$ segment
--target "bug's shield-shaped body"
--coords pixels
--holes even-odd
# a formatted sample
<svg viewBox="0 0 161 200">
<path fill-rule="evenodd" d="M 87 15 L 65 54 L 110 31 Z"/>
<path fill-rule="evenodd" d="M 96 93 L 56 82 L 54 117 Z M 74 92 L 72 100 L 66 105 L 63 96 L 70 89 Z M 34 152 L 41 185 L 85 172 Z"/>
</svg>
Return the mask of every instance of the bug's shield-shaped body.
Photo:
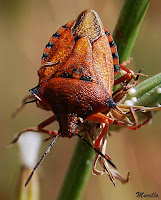
<svg viewBox="0 0 161 200">
<path fill-rule="evenodd" d="M 39 76 L 39 85 L 29 91 L 41 102 L 40 105 L 46 105 L 41 108 L 47 107 L 53 111 L 60 126 L 60 131 L 63 137 L 71 137 L 81 118 L 84 119 L 98 112 L 117 106 L 111 99 L 114 80 L 113 60 L 107 36 L 106 35 L 101 20 L 95 11 L 87 10 L 81 13 L 76 20 L 71 22 L 69 27 L 66 27 L 62 34 L 58 36 L 59 38 L 51 49 L 47 57 L 46 62 L 40 69 L 38 72 Z"/>
</svg>

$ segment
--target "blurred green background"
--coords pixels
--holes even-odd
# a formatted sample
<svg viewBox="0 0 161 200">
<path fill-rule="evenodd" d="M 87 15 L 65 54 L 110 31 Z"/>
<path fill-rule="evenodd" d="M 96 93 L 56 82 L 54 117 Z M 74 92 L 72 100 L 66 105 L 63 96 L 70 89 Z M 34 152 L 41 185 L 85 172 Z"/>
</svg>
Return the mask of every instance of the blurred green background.
<svg viewBox="0 0 161 200">
<path fill-rule="evenodd" d="M 13 199 L 15 189 L 20 169 L 20 157 L 17 144 L 11 148 L 7 148 L 7 145 L 19 131 L 25 128 L 35 126 L 52 114 L 39 109 L 33 104 L 28 105 L 16 118 L 11 119 L 10 115 L 24 96 L 29 94 L 28 90 L 36 85 L 38 81 L 37 70 L 39 70 L 42 53 L 44 48 L 52 34 L 62 25 L 71 20 L 76 18 L 81 11 L 88 8 L 93 9 L 98 13 L 102 20 L 105 27 L 112 33 L 114 28 L 121 8 L 123 4 L 123 0 L 80 0 L 57 1 L 51 0 L 36 0 L 32 1 L 14 0 L 0 0 L 0 54 L 1 68 L 0 89 L 1 93 L 0 116 L 0 199 L 4 200 Z M 113 159 L 118 168 L 119 172 L 126 176 L 127 171 L 130 171 L 132 179 L 128 184 L 123 185 L 117 181 L 117 186 L 115 189 L 106 174 L 99 177 L 91 176 L 84 194 L 83 199 L 85 200 L 94 199 L 109 200 L 120 199 L 137 199 L 136 192 L 141 192 L 150 193 L 155 192 L 161 196 L 160 190 L 161 186 L 161 127 L 160 123 L 161 119 L 161 112 L 154 116 L 152 124 L 134 132 L 125 129 L 120 132 L 114 132 L 108 143 L 108 153 Z M 140 68 L 144 68 L 144 73 L 150 76 L 160 72 L 161 64 L 161 0 L 156 0 L 151 2 L 150 6 L 132 54 L 133 61 L 130 67 L 137 72 Z M 76 138 L 69 139 L 59 139 L 52 150 L 39 169 L 41 181 L 42 199 L 56 199 L 62 183 L 76 142 Z M 42 144 L 40 156 L 48 145 L 48 142 Z M 49 128 L 54 129 L 54 125 Z"/>
</svg>

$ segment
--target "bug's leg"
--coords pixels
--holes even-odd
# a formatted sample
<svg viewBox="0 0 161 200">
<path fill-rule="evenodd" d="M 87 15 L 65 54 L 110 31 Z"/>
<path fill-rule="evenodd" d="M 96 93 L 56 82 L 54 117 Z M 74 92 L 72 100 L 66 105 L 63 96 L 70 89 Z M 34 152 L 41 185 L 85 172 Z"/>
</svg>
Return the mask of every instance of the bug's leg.
<svg viewBox="0 0 161 200">
<path fill-rule="evenodd" d="M 150 111 L 146 113 L 147 117 L 147 119 L 141 123 L 135 126 L 131 127 L 129 127 L 129 129 L 136 130 L 140 128 L 146 124 L 149 123 L 152 118 L 152 112 Z"/>
<path fill-rule="evenodd" d="M 115 120 L 109 117 L 108 117 L 105 115 L 101 113 L 96 113 L 98 114 L 95 114 L 87 118 L 87 120 L 92 121 L 98 122 L 105 123 L 105 125 L 99 136 L 95 142 L 94 146 L 99 149 L 100 147 L 101 141 L 104 136 L 107 132 L 109 124 L 110 123 L 114 123 Z M 107 154 L 106 156 L 108 156 Z"/>
<path fill-rule="evenodd" d="M 152 117 L 152 113 L 151 111 L 147 112 L 147 119 L 142 123 L 138 124 L 137 115 L 136 117 L 135 111 L 136 110 L 132 111 L 134 113 L 131 113 L 132 116 L 134 120 L 133 124 L 131 121 L 130 121 L 128 117 L 126 117 L 126 113 L 124 117 L 119 119 L 119 122 L 113 118 L 107 116 L 102 113 L 98 113 L 93 115 L 88 118 L 87 119 L 87 120 L 92 121 L 103 123 L 105 123 L 105 126 L 102 131 L 99 137 L 98 138 L 98 142 L 96 139 L 97 143 L 96 141 L 96 146 L 98 147 L 101 140 L 105 133 L 106 133 L 109 123 L 128 128 L 129 129 L 135 130 L 140 128 L 146 124 L 150 121 Z"/>
<path fill-rule="evenodd" d="M 37 126 L 38 133 L 39 132 L 46 133 L 50 135 L 54 135 L 55 137 L 55 132 L 44 129 L 44 127 L 45 127 L 54 122 L 56 119 L 55 115 L 52 116 L 41 123 Z"/>
<path fill-rule="evenodd" d="M 111 158 L 110 156 L 105 153 L 105 148 L 103 147 L 105 144 L 105 140 L 107 140 L 107 134 L 109 123 L 112 122 L 113 122 L 113 120 L 111 121 L 111 119 L 107 117 L 103 114 L 101 113 L 97 113 L 97 114 L 92 116 L 87 119 L 88 120 L 98 122 L 104 122 L 104 126 L 105 125 L 102 130 L 100 134 L 96 140 L 93 146 L 93 149 L 98 150 L 98 152 L 96 151 L 98 153 L 99 152 L 98 156 L 99 154 L 98 160 L 102 158 L 102 157 L 107 159 L 106 160 L 106 161 L 115 168 L 116 168 L 114 164 L 112 163 Z M 94 170 L 93 172 L 97 174 L 97 172 L 99 173 L 100 171 L 97 171 L 96 168 L 96 162 L 94 165 L 93 171 Z M 99 153 L 101 152 L 104 156 L 104 157 Z M 112 176 L 113 175 L 109 175 L 110 179 Z M 109 174 L 110 174 L 109 170 L 108 173 Z M 97 160 L 96 161 L 97 163 Z"/>
<path fill-rule="evenodd" d="M 130 109 L 130 112 L 134 122 L 134 126 L 138 126 L 138 118 L 136 113 L 133 108 L 133 107 L 128 108 Z"/>
<path fill-rule="evenodd" d="M 21 111 L 27 103 L 35 102 L 36 101 L 34 96 L 32 95 L 28 95 L 24 97 L 21 102 L 16 109 L 12 114 L 11 117 L 15 117 L 19 111 Z"/>
<path fill-rule="evenodd" d="M 115 80 L 114 85 L 116 85 L 122 83 L 123 83 L 123 82 L 128 80 L 129 81 L 132 79 L 133 75 L 131 71 L 122 65 L 120 63 L 119 67 L 120 65 L 120 68 L 126 72 L 126 74 Z"/>
<path fill-rule="evenodd" d="M 105 123 L 105 126 L 102 131 L 103 132 L 102 134 L 102 138 L 103 136 L 106 132 L 108 128 L 109 123 L 110 124 L 114 124 L 120 126 L 132 127 L 133 123 L 125 116 L 127 115 L 117 112 L 120 110 L 117 110 L 116 109 L 115 114 L 116 120 L 117 118 L 118 115 L 118 122 L 117 120 L 116 121 L 114 117 L 109 117 L 106 115 L 102 113 L 97 113 L 87 118 L 86 120 L 91 121 L 103 123 Z M 101 135 L 100 138 L 98 141 L 101 140 Z"/>
<path fill-rule="evenodd" d="M 119 121 L 115 120 L 112 118 L 110 123 L 111 123 L 121 126 L 125 127 L 129 129 L 135 130 L 140 128 L 149 122 L 152 118 L 152 111 L 145 111 L 145 113 L 143 114 L 147 115 L 147 117 L 142 123 L 138 124 L 138 118 L 136 113 L 139 112 L 141 112 L 141 110 L 137 109 L 139 110 L 135 110 L 135 105 L 134 107 L 132 106 L 130 107 L 129 108 L 130 111 L 125 114 L 124 113 L 125 118 L 122 118 L 121 121 L 117 122 Z M 127 116 L 129 115 L 130 113 L 133 120 L 132 124 L 131 122 Z M 117 113 L 117 110 L 116 111 Z M 127 121 L 128 120 L 130 121 Z"/>
<path fill-rule="evenodd" d="M 119 108 L 123 109 L 126 113 L 126 115 L 132 114 L 130 115 L 133 117 L 134 125 L 132 126 L 126 127 L 133 130 L 134 130 L 138 129 L 145 125 L 146 124 L 151 121 L 152 117 L 154 111 L 160 111 L 161 109 L 161 107 L 151 107 L 135 106 L 129 106 L 120 104 L 119 106 L 118 104 L 118 108 Z M 138 118 L 136 114 L 138 112 L 145 113 L 143 114 L 147 117 L 146 118 L 142 123 L 138 124 Z"/>
<path fill-rule="evenodd" d="M 17 135 L 9 145 L 11 145 L 18 141 L 19 137 L 24 133 L 28 131 L 38 132 L 45 133 L 53 137 L 54 137 L 59 133 L 52 131 L 51 131 L 44 129 L 44 127 L 50 124 L 55 121 L 55 115 L 52 116 L 38 125 L 37 127 L 28 128 L 23 130 L 18 134 Z"/>
<path fill-rule="evenodd" d="M 126 82 L 127 85 L 132 79 L 132 78 L 134 79 L 134 83 L 129 86 L 132 87 L 133 87 L 137 85 L 138 83 L 139 76 L 142 76 L 147 77 L 147 75 L 140 73 L 144 70 L 142 69 L 137 73 L 135 73 L 126 68 L 123 64 L 121 64 L 119 65 L 121 69 L 125 71 L 126 73 L 127 74 L 123 75 L 114 81 L 114 85 L 115 85 Z"/>
<path fill-rule="evenodd" d="M 127 96 L 129 90 L 134 87 L 139 83 L 139 79 L 140 75 L 144 75 L 140 73 L 142 70 L 139 71 L 139 73 L 132 74 L 132 71 L 131 73 L 130 71 L 131 75 L 128 75 L 128 71 L 129 71 L 127 68 L 127 74 L 126 74 L 115 80 L 114 86 L 115 85 L 122 83 L 122 86 L 115 90 L 112 95 L 113 100 L 117 103 L 121 103 L 126 97 L 126 94 Z M 132 80 L 130 79 L 134 79 L 133 83 L 129 84 L 129 82 Z"/>
<path fill-rule="evenodd" d="M 101 141 L 104 136 L 107 132 L 109 124 L 110 123 L 106 123 L 102 131 L 101 132 L 101 133 L 95 142 L 95 144 L 94 144 L 96 148 L 100 148 Z"/>
<path fill-rule="evenodd" d="M 105 171 L 101 171 L 97 169 L 97 162 L 99 161 L 100 157 L 99 153 L 98 155 L 96 155 L 93 161 L 92 172 L 92 174 L 97 175 L 101 175 L 105 173 Z"/>
<path fill-rule="evenodd" d="M 108 125 L 109 124 L 115 124 L 121 126 L 123 126 L 121 124 L 117 122 L 114 118 L 110 117 L 108 117 L 108 116 L 104 114 L 99 112 L 100 113 L 97 113 L 91 116 L 86 119 L 88 121 L 92 121 L 97 122 L 104 123 Z"/>
</svg>

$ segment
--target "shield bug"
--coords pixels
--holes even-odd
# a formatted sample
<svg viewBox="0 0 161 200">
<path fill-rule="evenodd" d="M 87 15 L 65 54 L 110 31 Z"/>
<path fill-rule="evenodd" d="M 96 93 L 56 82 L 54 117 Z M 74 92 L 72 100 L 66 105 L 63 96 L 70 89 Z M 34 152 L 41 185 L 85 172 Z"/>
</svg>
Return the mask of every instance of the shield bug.
<svg viewBox="0 0 161 200">
<path fill-rule="evenodd" d="M 38 71 L 39 81 L 37 86 L 29 90 L 32 95 L 27 96 L 14 115 L 27 103 L 31 102 L 35 102 L 39 108 L 52 111 L 54 115 L 38 125 L 36 129 L 30 128 L 24 130 L 14 139 L 13 143 L 16 142 L 21 134 L 29 130 L 40 131 L 55 137 L 51 144 L 34 169 L 26 183 L 27 185 L 32 176 L 34 171 L 43 159 L 44 157 L 50 150 L 57 137 L 61 136 L 70 138 L 74 135 L 81 137 L 78 133 L 77 127 L 87 121 L 92 121 L 106 124 L 93 145 L 89 144 L 99 155 L 114 167 L 115 167 L 110 158 L 102 152 L 101 147 L 102 140 L 107 131 L 109 123 L 112 123 L 133 128 L 142 127 L 136 123 L 132 123 L 126 115 L 126 112 L 122 112 L 117 103 L 121 102 L 126 94 L 127 90 L 137 84 L 139 75 L 135 76 L 132 72 L 124 67 L 124 65 L 119 65 L 119 58 L 116 45 L 111 35 L 104 27 L 101 20 L 96 12 L 92 10 L 85 10 L 79 15 L 77 19 L 67 23 L 60 28 L 58 30 L 50 39 L 44 50 L 42 58 L 42 65 Z M 58 133 L 44 129 L 44 127 L 57 120 L 60 128 Z M 127 73 L 115 81 L 115 76 L 121 67 Z M 122 82 L 121 88 L 117 92 L 113 93 L 113 86 Z M 128 108 L 136 122 L 135 112 L 136 108 L 132 110 Z M 135 78 L 134 84 L 130 85 L 129 82 L 134 76 Z M 106 172 L 110 173 L 106 168 Z M 104 142 L 102 144 L 104 147 Z M 113 180 L 111 176 L 109 177 Z"/>
</svg>

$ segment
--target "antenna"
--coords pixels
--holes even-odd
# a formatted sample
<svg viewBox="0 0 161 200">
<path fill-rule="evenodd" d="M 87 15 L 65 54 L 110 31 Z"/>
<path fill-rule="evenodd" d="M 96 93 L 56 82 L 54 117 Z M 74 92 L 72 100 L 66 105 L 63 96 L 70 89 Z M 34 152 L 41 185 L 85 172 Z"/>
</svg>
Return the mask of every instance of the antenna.
<svg viewBox="0 0 161 200">
<path fill-rule="evenodd" d="M 26 106 L 26 104 L 36 102 L 35 98 L 34 100 L 31 100 L 24 103 Z"/>
<path fill-rule="evenodd" d="M 32 171 L 25 184 L 25 188 L 27 186 L 33 175 L 35 171 L 42 162 L 47 154 L 49 153 L 52 147 L 56 141 L 58 137 L 59 137 L 61 133 L 58 133 L 51 143 L 50 144 L 48 148 L 47 148 L 45 152 L 41 157 L 40 159 L 35 166 Z M 88 145 L 96 152 L 104 158 L 105 158 L 108 163 L 116 169 L 117 169 L 116 167 L 110 159 L 102 153 L 90 143 L 80 135 L 77 133 L 76 135 L 81 139 Z"/>
<path fill-rule="evenodd" d="M 35 166 L 32 171 L 25 184 L 25 188 L 27 186 L 33 175 L 35 171 L 44 159 L 45 157 L 50 151 L 52 147 L 56 141 L 57 139 L 60 135 L 60 133 L 58 133 L 54 139 L 52 141 L 49 146 L 46 150 L 45 152 Z"/>
<path fill-rule="evenodd" d="M 77 133 L 76 135 L 81 139 L 88 145 L 96 152 L 104 158 L 105 158 L 108 163 L 116 169 L 117 169 L 117 168 L 109 158 L 102 153 L 90 143 L 80 135 Z"/>
</svg>

